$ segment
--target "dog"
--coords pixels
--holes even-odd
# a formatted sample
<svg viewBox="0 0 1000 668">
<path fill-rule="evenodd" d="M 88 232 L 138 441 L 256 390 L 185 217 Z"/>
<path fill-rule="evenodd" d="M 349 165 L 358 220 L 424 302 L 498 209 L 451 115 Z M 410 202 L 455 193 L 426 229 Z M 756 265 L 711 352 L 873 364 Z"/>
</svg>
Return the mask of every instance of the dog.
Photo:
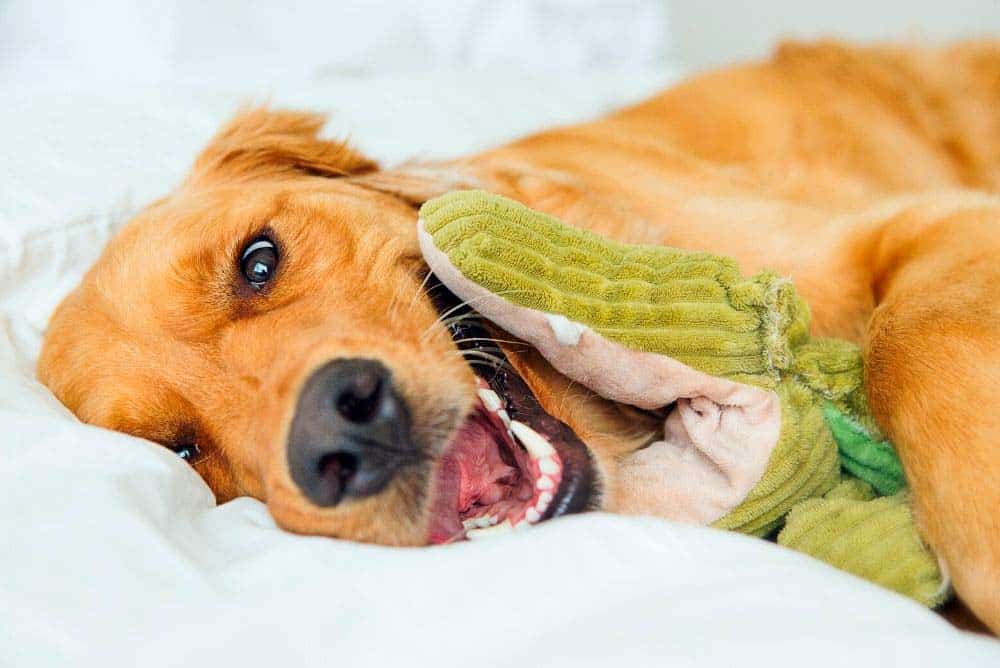
<svg viewBox="0 0 1000 668">
<path fill-rule="evenodd" d="M 621 493 L 631 455 L 659 436 L 661 416 L 604 400 L 560 376 L 536 353 L 483 326 L 433 284 L 417 245 L 416 210 L 423 201 L 456 188 L 486 188 L 613 239 L 731 255 L 748 274 L 768 267 L 792 278 L 813 311 L 813 333 L 861 343 L 870 403 L 880 425 L 896 445 L 912 489 L 920 531 L 946 568 L 959 595 L 995 633 L 1000 629 L 1000 403 L 994 393 L 1000 377 L 1000 42 L 971 42 L 936 48 L 783 43 L 768 59 L 697 76 L 646 101 L 591 122 L 549 130 L 470 157 L 384 169 L 344 143 L 321 138 L 322 115 L 260 108 L 243 110 L 210 141 L 181 185 L 128 222 L 50 319 L 37 375 L 82 421 L 156 441 L 188 458 L 221 502 L 245 494 L 264 500 L 277 523 L 289 531 L 394 545 L 419 545 L 462 538 L 476 507 L 475 532 L 524 508 L 533 497 L 523 463 L 502 439 L 489 391 L 559 451 L 561 480 L 533 521 L 591 509 L 625 513 L 655 513 L 639 496 Z M 457 342 L 488 339 L 495 348 L 471 357 Z M 503 369 L 501 388 L 485 381 L 484 368 Z"/>
</svg>

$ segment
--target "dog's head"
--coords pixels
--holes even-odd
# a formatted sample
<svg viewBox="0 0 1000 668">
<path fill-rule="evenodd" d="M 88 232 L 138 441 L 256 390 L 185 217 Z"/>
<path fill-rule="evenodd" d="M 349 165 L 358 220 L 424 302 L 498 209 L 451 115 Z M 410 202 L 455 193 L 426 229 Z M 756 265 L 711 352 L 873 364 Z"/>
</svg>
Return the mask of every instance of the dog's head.
<svg viewBox="0 0 1000 668">
<path fill-rule="evenodd" d="M 177 191 L 147 208 L 124 228 L 52 318 L 39 364 L 39 376 L 83 421 L 151 439 L 188 456 L 221 501 L 244 493 L 265 500 L 277 522 L 289 530 L 391 544 L 423 544 L 461 538 L 467 529 L 495 523 L 517 525 L 598 505 L 601 457 L 595 458 L 569 428 L 550 414 L 556 402 L 566 422 L 607 408 L 579 400 L 531 352 L 513 354 L 516 373 L 489 331 L 429 277 L 417 245 L 415 203 L 455 184 L 440 178 L 391 178 L 344 144 L 318 139 L 321 116 L 253 109 L 240 115 L 214 138 Z"/>
</svg>

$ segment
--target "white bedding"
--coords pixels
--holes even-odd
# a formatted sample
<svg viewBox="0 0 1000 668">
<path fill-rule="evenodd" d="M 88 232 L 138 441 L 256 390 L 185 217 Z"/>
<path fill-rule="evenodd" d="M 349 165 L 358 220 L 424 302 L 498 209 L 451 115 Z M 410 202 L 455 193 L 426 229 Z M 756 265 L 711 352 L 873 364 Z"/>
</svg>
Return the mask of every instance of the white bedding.
<svg viewBox="0 0 1000 668">
<path fill-rule="evenodd" d="M 77 423 L 32 376 L 45 318 L 132 209 L 170 189 L 212 130 L 247 95 L 225 86 L 180 85 L 142 88 L 5 87 L 0 96 L 0 429 L 0 666 L 315 665 L 333 666 L 446 665 L 679 665 L 724 666 L 1000 665 L 1000 643 L 961 633 L 915 603 L 763 541 L 655 520 L 594 515 L 564 519 L 494 541 L 415 550 L 396 550 L 286 534 L 276 528 L 261 503 L 243 498 L 215 508 L 210 491 L 184 462 L 160 446 Z M 475 149 L 538 126 L 588 116 L 652 88 L 663 77 L 652 75 L 629 78 L 477 79 L 457 87 L 452 79 L 350 78 L 272 88 L 271 101 L 335 110 L 331 132 L 349 131 L 361 148 L 381 159 L 452 154 Z"/>
</svg>

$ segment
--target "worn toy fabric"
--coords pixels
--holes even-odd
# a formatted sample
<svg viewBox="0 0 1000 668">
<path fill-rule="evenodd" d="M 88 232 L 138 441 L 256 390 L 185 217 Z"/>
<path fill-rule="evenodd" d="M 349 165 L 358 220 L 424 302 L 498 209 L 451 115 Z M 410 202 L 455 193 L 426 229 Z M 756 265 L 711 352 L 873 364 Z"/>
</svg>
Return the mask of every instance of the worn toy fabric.
<svg viewBox="0 0 1000 668">
<path fill-rule="evenodd" d="M 636 506 L 670 519 L 704 524 L 769 538 L 933 606 L 946 599 L 948 588 L 937 561 L 916 532 L 902 468 L 890 444 L 883 439 L 866 405 L 859 347 L 844 341 L 809 337 L 810 311 L 789 280 L 767 271 L 745 278 L 731 258 L 667 247 L 618 244 L 504 198 L 481 191 L 457 191 L 427 202 L 421 209 L 418 232 L 424 257 L 441 282 L 493 323 L 535 347 L 559 372 L 609 399 L 664 413 L 664 437 L 630 456 L 623 492 Z"/>
</svg>

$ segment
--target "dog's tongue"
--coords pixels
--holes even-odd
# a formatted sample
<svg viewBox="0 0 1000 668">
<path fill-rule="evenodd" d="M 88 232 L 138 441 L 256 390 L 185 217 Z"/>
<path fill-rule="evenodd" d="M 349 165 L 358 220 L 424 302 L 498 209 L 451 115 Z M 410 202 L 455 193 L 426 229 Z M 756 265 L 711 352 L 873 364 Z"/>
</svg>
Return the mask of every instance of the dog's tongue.
<svg viewBox="0 0 1000 668">
<path fill-rule="evenodd" d="M 458 487 L 457 509 L 460 514 L 467 513 L 475 502 L 481 505 L 492 505 L 511 495 L 511 485 L 517 484 L 519 476 L 519 469 L 506 463 L 500 453 L 500 446 L 496 441 L 497 437 L 492 427 L 484 420 L 475 416 L 464 425 L 458 436 L 459 445 L 444 457 L 454 460 L 459 480 Z"/>
<path fill-rule="evenodd" d="M 505 430 L 500 429 L 485 415 L 478 413 L 468 418 L 452 441 L 453 445 L 441 458 L 434 505 L 432 509 L 432 525 L 430 539 L 433 543 L 447 542 L 464 534 L 463 519 L 481 514 L 504 515 L 531 500 L 533 495 L 532 478 L 526 474 L 527 454 L 508 437 Z"/>
</svg>

